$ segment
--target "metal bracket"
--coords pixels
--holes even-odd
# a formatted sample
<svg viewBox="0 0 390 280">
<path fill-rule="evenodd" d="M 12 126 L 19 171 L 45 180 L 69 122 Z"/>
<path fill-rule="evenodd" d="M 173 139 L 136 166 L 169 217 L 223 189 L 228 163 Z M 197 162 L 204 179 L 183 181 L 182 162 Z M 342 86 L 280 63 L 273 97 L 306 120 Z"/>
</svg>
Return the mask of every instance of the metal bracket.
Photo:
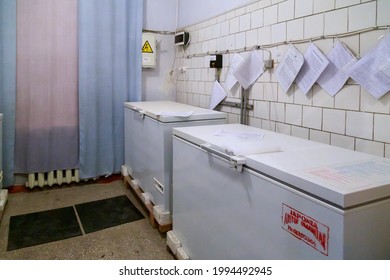
<svg viewBox="0 0 390 280">
<path fill-rule="evenodd" d="M 239 102 L 223 101 L 220 104 L 220 105 L 232 107 L 241 108 L 241 103 Z M 246 104 L 246 109 L 251 110 L 253 110 L 254 106 L 251 104 Z"/>
<path fill-rule="evenodd" d="M 138 117 L 140 117 L 142 119 L 146 118 L 145 117 L 145 111 L 143 110 L 138 109 L 136 110 L 135 110 Z"/>
<path fill-rule="evenodd" d="M 230 157 L 230 162 L 231 166 L 235 168 L 238 172 L 242 172 L 243 165 L 246 163 L 246 159 L 243 157 L 237 156 L 234 156 Z"/>
</svg>

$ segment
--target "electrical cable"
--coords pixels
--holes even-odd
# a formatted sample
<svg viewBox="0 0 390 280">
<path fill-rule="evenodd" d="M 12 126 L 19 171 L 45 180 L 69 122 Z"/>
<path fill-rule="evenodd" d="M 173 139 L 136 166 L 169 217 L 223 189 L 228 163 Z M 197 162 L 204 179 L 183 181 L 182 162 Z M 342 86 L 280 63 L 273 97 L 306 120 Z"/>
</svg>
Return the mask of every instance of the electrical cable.
<svg viewBox="0 0 390 280">
<path fill-rule="evenodd" d="M 211 52 L 207 52 L 195 54 L 187 55 L 182 58 L 187 58 L 187 59 L 195 57 L 201 57 L 213 54 L 222 54 L 239 53 L 257 49 L 269 52 L 271 57 L 271 52 L 267 49 L 271 48 L 289 44 L 299 44 L 311 42 L 320 40 L 325 39 L 332 39 L 345 37 L 364 33 L 377 30 L 385 30 L 390 28 L 390 25 L 384 25 L 382 26 L 378 26 L 342 33 L 330 35 L 326 35 L 314 37 L 306 39 L 294 40 L 278 42 L 270 44 L 258 45 L 231 50 L 226 49 L 226 50 Z"/>
</svg>

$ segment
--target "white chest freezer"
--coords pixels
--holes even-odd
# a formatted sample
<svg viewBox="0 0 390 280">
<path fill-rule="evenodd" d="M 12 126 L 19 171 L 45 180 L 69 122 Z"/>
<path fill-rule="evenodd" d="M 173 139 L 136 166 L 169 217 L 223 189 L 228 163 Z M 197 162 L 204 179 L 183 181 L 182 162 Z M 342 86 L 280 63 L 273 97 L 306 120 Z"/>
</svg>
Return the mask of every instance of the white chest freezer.
<svg viewBox="0 0 390 280">
<path fill-rule="evenodd" d="M 362 153 L 236 124 L 185 128 L 174 128 L 173 133 L 173 230 L 169 233 L 191 259 L 390 259 L 390 160 Z"/>
<path fill-rule="evenodd" d="M 171 197 L 172 167 L 172 128 L 176 127 L 217 124 L 225 124 L 228 116 L 224 113 L 169 101 L 147 101 L 145 102 L 128 102 L 124 103 L 125 119 L 125 165 L 129 174 L 137 181 L 142 190 L 150 195 L 151 200 L 155 206 L 161 207 L 165 213 L 171 213 Z"/>
<path fill-rule="evenodd" d="M 2 159 L 2 128 L 3 114 L 0 113 L 0 220 L 2 219 L 3 211 L 7 201 L 8 195 L 8 190 L 4 189 L 2 189 L 3 185 L 3 178 Z"/>
<path fill-rule="evenodd" d="M 3 115 L 4 114 L 0 113 L 0 189 L 2 188 L 3 184 L 2 182 L 3 178 L 2 160 L 2 127 Z"/>
</svg>

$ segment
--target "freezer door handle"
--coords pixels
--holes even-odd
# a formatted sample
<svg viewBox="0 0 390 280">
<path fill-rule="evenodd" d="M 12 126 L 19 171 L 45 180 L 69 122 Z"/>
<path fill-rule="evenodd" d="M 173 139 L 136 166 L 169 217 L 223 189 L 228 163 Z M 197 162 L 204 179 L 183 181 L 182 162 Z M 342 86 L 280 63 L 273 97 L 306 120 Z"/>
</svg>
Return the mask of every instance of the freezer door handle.
<svg viewBox="0 0 390 280">
<path fill-rule="evenodd" d="M 137 116 L 138 116 L 142 119 L 144 119 L 145 115 L 145 110 L 143 110 L 134 106 L 132 106 L 131 109 L 135 111 Z"/>
<path fill-rule="evenodd" d="M 139 110 L 136 110 L 138 116 L 142 119 L 146 118 L 145 117 L 145 111 L 143 110 L 137 109 Z"/>
<path fill-rule="evenodd" d="M 231 156 L 224 153 L 218 150 L 214 149 L 210 143 L 204 143 L 199 146 L 208 153 L 214 154 L 227 160 L 228 160 L 232 168 L 233 167 L 236 171 L 241 172 L 242 172 L 243 165 L 246 164 L 246 160 L 244 157 L 238 156 Z"/>
</svg>

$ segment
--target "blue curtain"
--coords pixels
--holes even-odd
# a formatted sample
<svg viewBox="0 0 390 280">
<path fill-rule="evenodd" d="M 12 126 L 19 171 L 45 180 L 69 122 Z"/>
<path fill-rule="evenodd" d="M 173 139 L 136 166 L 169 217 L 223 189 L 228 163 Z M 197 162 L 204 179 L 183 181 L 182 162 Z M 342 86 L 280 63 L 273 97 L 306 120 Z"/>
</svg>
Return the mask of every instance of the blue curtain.
<svg viewBox="0 0 390 280">
<path fill-rule="evenodd" d="M 111 174 L 119 171 L 124 161 L 124 117 L 123 102 L 128 101 L 141 101 L 141 61 L 143 0 L 81 0 L 79 4 L 79 131 L 80 147 L 79 154 L 80 178 L 90 178 L 98 176 Z"/>
<path fill-rule="evenodd" d="M 16 89 L 16 0 L 1 0 L 0 3 L 0 113 L 3 113 L 3 158 L 2 156 L 4 178 L 3 185 L 8 186 L 13 185 L 14 181 L 14 146 L 15 124 L 15 111 Z"/>
</svg>

